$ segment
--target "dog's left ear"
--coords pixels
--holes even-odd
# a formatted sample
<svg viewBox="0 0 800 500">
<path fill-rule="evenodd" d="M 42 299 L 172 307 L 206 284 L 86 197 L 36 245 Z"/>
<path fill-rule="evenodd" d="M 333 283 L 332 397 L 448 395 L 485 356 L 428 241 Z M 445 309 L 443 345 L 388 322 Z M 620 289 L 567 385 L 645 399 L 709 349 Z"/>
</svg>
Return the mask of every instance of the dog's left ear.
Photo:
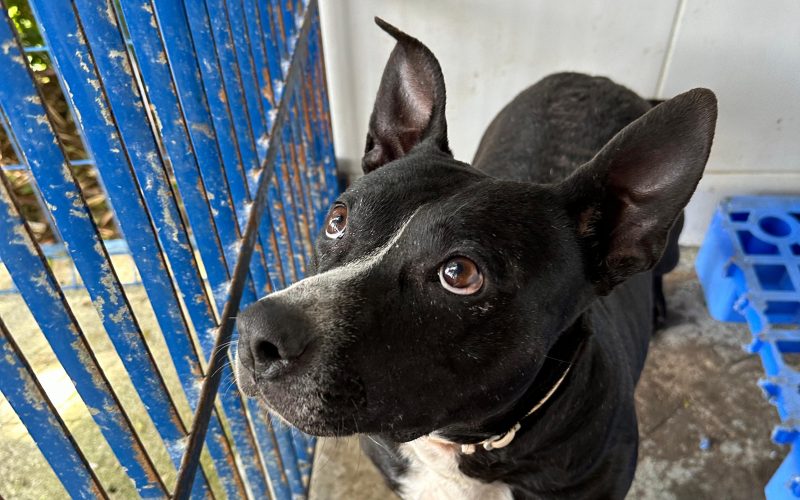
<svg viewBox="0 0 800 500">
<path fill-rule="evenodd" d="M 657 106 L 622 130 L 589 162 L 558 186 L 566 195 L 568 210 L 576 220 L 579 236 L 585 250 L 587 269 L 598 293 L 604 294 L 632 275 L 653 268 L 663 253 L 670 228 L 689 200 L 701 177 L 710 152 L 717 115 L 717 107 L 715 95 L 707 89 L 694 89 Z"/>
<path fill-rule="evenodd" d="M 438 61 L 429 49 L 418 40 L 376 17 L 376 24 L 396 39 L 396 44 L 385 67 L 370 120 L 362 166 L 365 174 L 407 154 L 419 144 L 427 144 L 447 154 L 451 154 L 448 144 L 445 114 L 445 90 L 444 79 Z"/>
</svg>

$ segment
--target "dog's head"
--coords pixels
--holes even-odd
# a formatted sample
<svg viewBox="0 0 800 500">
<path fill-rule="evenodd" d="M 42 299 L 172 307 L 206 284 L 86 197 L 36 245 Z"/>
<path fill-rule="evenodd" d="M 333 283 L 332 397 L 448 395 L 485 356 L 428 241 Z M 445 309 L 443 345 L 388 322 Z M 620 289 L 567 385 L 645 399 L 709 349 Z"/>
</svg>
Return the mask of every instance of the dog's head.
<svg viewBox="0 0 800 500">
<path fill-rule="evenodd" d="M 417 40 L 380 21 L 379 25 L 397 40 L 381 82 L 370 124 L 363 164 L 364 174 L 333 204 L 315 247 L 316 274 L 253 304 L 239 316 L 238 379 L 244 392 L 261 398 L 275 412 L 304 431 L 318 435 L 383 433 L 403 442 L 448 426 L 477 424 L 511 406 L 536 374 L 548 349 L 597 294 L 604 294 L 633 274 L 652 268 L 662 253 L 668 231 L 699 181 L 709 152 L 716 115 L 715 97 L 707 90 L 694 90 L 661 104 L 619 133 L 590 161 L 559 185 L 538 185 L 494 179 L 453 158 L 448 147 L 443 76 L 435 56 Z"/>
</svg>

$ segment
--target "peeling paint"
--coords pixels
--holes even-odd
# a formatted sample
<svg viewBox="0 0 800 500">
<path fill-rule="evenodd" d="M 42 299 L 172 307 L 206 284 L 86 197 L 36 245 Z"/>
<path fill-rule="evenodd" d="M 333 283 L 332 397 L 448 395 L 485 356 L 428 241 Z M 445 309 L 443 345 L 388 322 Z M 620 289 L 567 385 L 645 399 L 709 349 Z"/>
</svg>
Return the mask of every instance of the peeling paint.
<svg viewBox="0 0 800 500">
<path fill-rule="evenodd" d="M 78 60 L 79 65 L 82 71 L 86 73 L 90 73 L 90 69 L 84 60 L 83 56 L 83 52 L 80 50 L 76 50 L 75 52 L 75 56 Z"/>
<path fill-rule="evenodd" d="M 38 288 L 44 289 L 47 294 L 52 296 L 55 295 L 55 291 L 53 290 L 47 275 L 45 271 L 41 271 L 35 275 L 31 275 L 29 279 Z"/>
<path fill-rule="evenodd" d="M 109 109 L 106 104 L 101 97 L 97 96 L 95 101 L 103 119 L 106 125 L 112 127 L 114 123 Z"/>
<path fill-rule="evenodd" d="M 111 300 L 114 305 L 118 304 L 120 300 L 119 294 L 116 288 L 116 281 L 113 275 L 109 272 L 104 272 L 103 276 L 100 280 L 102 286 L 108 291 Z M 104 267 L 108 267 L 106 263 L 104 263 Z"/>
<path fill-rule="evenodd" d="M 163 127 L 158 114 L 156 106 L 154 104 L 150 103 L 149 108 L 157 129 L 159 132 L 163 130 Z"/>
<path fill-rule="evenodd" d="M 101 321 L 105 321 L 105 300 L 102 296 L 98 296 L 94 301 L 93 299 L 93 304 L 100 317 Z"/>
<path fill-rule="evenodd" d="M 11 49 L 16 45 L 13 39 L 9 39 L 0 46 L 0 50 L 2 50 L 4 55 L 8 55 Z"/>
<path fill-rule="evenodd" d="M 227 281 L 216 286 L 213 290 L 213 294 L 216 300 L 221 303 L 225 302 L 229 294 L 231 282 Z"/>
<path fill-rule="evenodd" d="M 182 457 L 185 450 L 188 444 L 188 436 L 177 440 L 165 440 L 164 443 L 170 456 L 173 457 Z"/>
<path fill-rule="evenodd" d="M 120 307 L 116 312 L 109 315 L 109 319 L 116 324 L 122 324 L 127 318 L 127 309 L 124 307 Z"/>
<path fill-rule="evenodd" d="M 133 73 L 127 57 L 127 52 L 113 49 L 108 51 L 108 57 L 117 64 L 119 65 L 124 73 L 129 76 L 133 76 Z"/>
<path fill-rule="evenodd" d="M 163 216 L 165 228 L 168 232 L 168 236 L 171 241 L 176 242 L 180 241 L 177 221 L 173 218 L 171 210 L 166 209 L 170 204 L 172 194 L 165 184 L 163 182 L 159 187 L 157 194 L 160 203 L 165 210 L 163 210 Z"/>
<path fill-rule="evenodd" d="M 86 46 L 86 41 L 81 30 L 79 29 L 72 35 L 76 38 L 77 42 L 81 45 Z"/>
<path fill-rule="evenodd" d="M 19 245 L 23 245 L 31 254 L 35 254 L 36 250 L 34 245 L 29 235 L 26 230 L 24 225 L 18 224 L 14 226 L 13 231 L 16 237 L 9 244 Z"/>
<path fill-rule="evenodd" d="M 206 124 L 196 123 L 192 123 L 190 129 L 204 135 L 208 138 L 213 140 L 214 136 L 213 132 L 210 127 Z"/>
<path fill-rule="evenodd" d="M 27 403 L 32 407 L 38 411 L 44 411 L 46 406 L 43 401 L 41 393 L 28 372 L 23 366 L 18 369 L 20 379 L 23 381 L 24 385 L 23 394 Z"/>
<path fill-rule="evenodd" d="M 154 14 L 153 9 L 149 2 L 146 1 L 146 2 L 142 4 L 141 8 L 150 15 L 150 23 L 149 23 L 152 28 L 158 28 L 155 18 Z"/>
<path fill-rule="evenodd" d="M 117 21 L 115 13 L 111 1 L 108 1 L 106 7 L 105 11 L 106 17 L 109 22 L 112 26 L 116 27 L 117 23 Z"/>
<path fill-rule="evenodd" d="M 69 212 L 70 216 L 86 220 L 89 220 L 89 216 L 87 212 L 83 210 L 74 208 L 71 208 Z"/>
</svg>

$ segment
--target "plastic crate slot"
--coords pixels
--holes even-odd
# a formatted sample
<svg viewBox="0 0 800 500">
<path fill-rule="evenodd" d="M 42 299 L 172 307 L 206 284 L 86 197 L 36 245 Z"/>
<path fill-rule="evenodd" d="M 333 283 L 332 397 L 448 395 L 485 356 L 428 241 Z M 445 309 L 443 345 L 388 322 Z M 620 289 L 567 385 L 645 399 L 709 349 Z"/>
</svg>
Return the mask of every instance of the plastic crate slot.
<svg viewBox="0 0 800 500">
<path fill-rule="evenodd" d="M 800 369 L 800 341 L 784 340 L 776 341 L 776 346 L 781 353 L 784 363 L 794 368 Z"/>
<path fill-rule="evenodd" d="M 791 233 L 791 227 L 788 222 L 787 222 L 781 218 L 773 216 L 769 216 L 761 219 L 759 223 L 760 228 L 767 234 L 777 237 L 785 237 Z"/>
<path fill-rule="evenodd" d="M 791 245 L 791 251 L 793 255 L 800 255 L 800 244 L 796 243 Z"/>
<path fill-rule="evenodd" d="M 763 289 L 767 290 L 790 291 L 795 289 L 791 280 L 791 277 L 786 266 L 779 264 L 755 264 L 754 268 L 760 284 Z"/>
<path fill-rule="evenodd" d="M 750 231 L 744 230 L 739 230 L 737 234 L 743 249 L 746 254 L 755 255 L 777 255 L 779 251 L 777 246 L 762 240 L 753 235 Z"/>
<path fill-rule="evenodd" d="M 800 322 L 800 302 L 796 301 L 767 301 L 764 313 L 772 324 L 781 323 L 793 323 Z"/>
<path fill-rule="evenodd" d="M 800 334 L 800 325 L 792 323 L 771 323 L 770 325 L 772 332 L 781 332 L 785 334 L 791 335 Z M 800 341 L 800 337 L 798 337 L 798 341 Z"/>
<path fill-rule="evenodd" d="M 734 212 L 730 213 L 730 220 L 734 222 L 745 222 L 748 220 L 749 216 L 749 212 Z"/>
</svg>

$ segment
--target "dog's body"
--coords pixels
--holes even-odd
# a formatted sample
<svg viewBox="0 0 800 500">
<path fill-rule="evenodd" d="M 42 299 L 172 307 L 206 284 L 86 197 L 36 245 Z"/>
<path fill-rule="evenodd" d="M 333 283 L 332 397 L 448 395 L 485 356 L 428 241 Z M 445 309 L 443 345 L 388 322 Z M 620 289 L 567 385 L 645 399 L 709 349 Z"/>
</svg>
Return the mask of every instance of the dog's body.
<svg viewBox="0 0 800 500">
<path fill-rule="evenodd" d="M 621 498 L 628 489 L 635 468 L 638 440 L 633 391 L 643 365 L 652 328 L 651 273 L 645 271 L 626 281 L 607 296 L 596 299 L 576 321 L 576 328 L 585 328 L 588 339 L 580 359 L 561 388 L 538 417 L 529 417 L 510 445 L 490 453 L 460 455 L 457 449 L 423 438 L 402 446 L 376 437 L 362 438 L 362 447 L 405 498 L 505 498 L 513 494 L 519 498 Z M 487 130 L 472 165 L 494 177 L 543 184 L 560 182 L 589 160 L 620 130 L 651 108 L 649 104 L 628 90 L 604 78 L 595 78 L 580 74 L 569 73 L 550 76 L 523 92 L 503 109 Z M 520 410 L 532 403 L 523 399 Z"/>
<path fill-rule="evenodd" d="M 519 95 L 495 119 L 484 136 L 472 167 L 453 160 L 447 145 L 443 79 L 435 58 L 421 43 L 390 26 L 380 25 L 399 41 L 385 71 L 373 114 L 363 163 L 365 174 L 337 202 L 317 243 L 318 274 L 270 296 L 240 315 L 239 382 L 242 389 L 265 400 L 276 412 L 305 431 L 320 435 L 362 434 L 362 445 L 396 491 L 408 498 L 623 498 L 635 471 L 638 437 L 633 392 L 645 359 L 653 320 L 652 269 L 675 238 L 668 235 L 701 175 L 709 151 L 716 111 L 713 93 L 697 89 L 650 110 L 648 102 L 606 79 L 566 73 L 549 77 Z"/>
</svg>

